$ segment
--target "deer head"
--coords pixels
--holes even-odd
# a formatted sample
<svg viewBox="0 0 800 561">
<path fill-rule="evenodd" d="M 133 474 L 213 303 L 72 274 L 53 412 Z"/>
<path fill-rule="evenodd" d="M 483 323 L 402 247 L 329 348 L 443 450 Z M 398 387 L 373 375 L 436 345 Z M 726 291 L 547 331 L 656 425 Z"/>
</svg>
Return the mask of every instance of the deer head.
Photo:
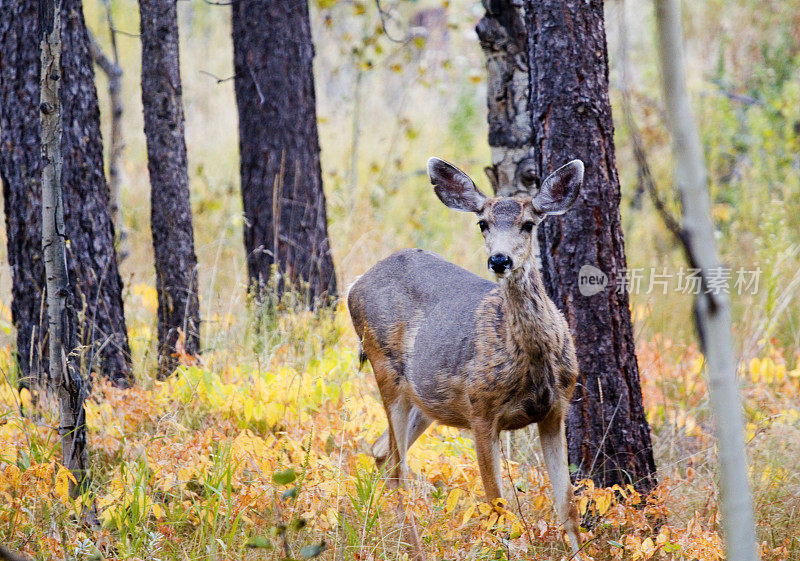
<svg viewBox="0 0 800 561">
<path fill-rule="evenodd" d="M 564 213 L 577 199 L 583 179 L 584 165 L 580 160 L 574 160 L 559 168 L 547 177 L 538 191 L 507 197 L 487 197 L 464 172 L 449 163 L 437 158 L 430 158 L 427 165 L 428 173 L 437 195 L 446 206 L 457 211 L 476 213 L 478 224 L 484 236 L 489 268 L 500 278 L 517 271 L 532 259 L 535 227 L 548 215 L 558 215 Z"/>
</svg>

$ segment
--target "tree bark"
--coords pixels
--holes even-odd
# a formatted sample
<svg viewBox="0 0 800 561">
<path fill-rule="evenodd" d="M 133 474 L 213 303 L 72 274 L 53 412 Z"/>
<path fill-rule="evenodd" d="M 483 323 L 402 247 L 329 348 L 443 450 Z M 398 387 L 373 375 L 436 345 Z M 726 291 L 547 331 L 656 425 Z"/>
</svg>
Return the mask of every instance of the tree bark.
<svg viewBox="0 0 800 561">
<path fill-rule="evenodd" d="M 47 358 L 44 315 L 44 269 L 41 254 L 41 202 L 40 179 L 41 171 L 39 106 L 40 86 L 40 49 L 38 41 L 32 39 L 39 36 L 38 5 L 36 0 L 17 2 L 13 0 L 0 0 L 0 114 L 0 179 L 2 179 L 8 256 L 12 279 L 12 322 L 16 329 L 16 356 L 21 384 L 25 385 L 46 380 Z"/>
<path fill-rule="evenodd" d="M 179 352 L 197 356 L 200 344 L 199 333 L 200 321 L 198 295 L 197 260 L 195 254 L 188 178 L 179 58 L 177 7 L 175 0 L 140 0 L 142 51 L 142 96 L 151 188 L 151 224 L 153 240 L 158 298 L 159 376 L 168 376 L 177 365 Z"/>
<path fill-rule="evenodd" d="M 314 53 L 306 0 L 255 0 L 232 3 L 235 83 L 239 122 L 241 186 L 245 219 L 244 238 L 250 279 L 262 290 L 269 285 L 273 263 L 280 275 L 277 287 L 280 294 L 288 284 L 307 293 L 311 306 L 335 296 L 336 282 L 328 238 L 325 199 L 322 186 L 312 64 Z"/>
<path fill-rule="evenodd" d="M 497 195 L 506 195 L 528 191 L 537 181 L 533 145 L 533 129 L 530 117 L 530 80 L 528 32 L 523 9 L 518 8 L 519 1 L 509 0 L 485 0 L 486 16 L 479 21 L 476 30 L 487 61 L 487 94 L 489 131 L 492 165 L 484 169 Z"/>
<path fill-rule="evenodd" d="M 677 0 L 655 0 L 657 32 L 663 95 L 667 111 L 668 123 L 673 137 L 674 179 L 680 194 L 683 221 L 681 235 L 691 266 L 701 269 L 704 289 L 695 300 L 695 319 L 708 372 L 710 396 L 716 422 L 721 474 L 722 517 L 725 530 L 727 559 L 734 561 L 752 561 L 758 559 L 751 493 L 745 451 L 744 425 L 742 417 L 731 328 L 730 304 L 727 292 L 712 288 L 706 281 L 712 272 L 720 267 L 716 248 L 703 151 L 685 84 L 682 41 L 683 37 L 680 5 Z"/>
<path fill-rule="evenodd" d="M 69 358 L 75 347 L 75 315 L 72 309 L 72 296 L 67 267 L 64 215 L 62 201 L 62 107 L 59 95 L 61 80 L 61 51 L 60 0 L 40 0 L 41 27 L 40 32 L 41 65 L 40 96 L 42 222 L 42 249 L 46 279 L 49 364 L 49 386 L 59 397 L 59 433 L 62 443 L 62 464 L 72 472 L 78 486 L 70 485 L 74 495 L 82 488 L 89 471 L 84 406 L 85 391 L 83 379 L 73 360 Z"/>
<path fill-rule="evenodd" d="M 87 34 L 79 0 L 61 0 L 61 25 L 62 41 L 60 98 L 62 103 L 62 180 L 64 217 L 67 240 L 67 259 L 77 315 L 75 324 L 77 343 L 83 351 L 81 369 L 97 371 L 121 386 L 130 383 L 130 354 L 123 312 L 122 289 L 113 242 L 114 232 L 108 210 L 108 192 L 104 178 L 98 107 Z M 0 0 L 2 15 L 0 21 L 0 167 L 5 203 L 9 260 L 12 270 L 12 318 L 17 331 L 17 353 L 22 383 L 43 382 L 48 369 L 43 322 L 45 277 L 41 253 L 41 213 L 39 93 L 40 64 L 38 42 L 30 38 L 40 36 L 38 0 Z"/>
<path fill-rule="evenodd" d="M 602 486 L 630 483 L 645 493 L 657 484 L 649 428 L 643 408 L 627 290 L 618 290 L 627 269 L 619 210 L 620 190 L 615 161 L 611 109 L 608 94 L 608 65 L 602 1 L 542 0 L 528 3 L 515 0 L 485 0 L 486 15 L 477 28 L 487 57 L 489 74 L 490 143 L 493 149 L 493 171 L 489 172 L 498 193 L 511 194 L 528 188 L 571 159 L 579 158 L 587 165 L 580 199 L 565 215 L 544 220 L 538 231 L 543 279 L 549 294 L 565 315 L 571 327 L 579 360 L 580 374 L 566 423 L 570 464 L 575 465 L 574 479 L 589 477 Z M 598 268 L 607 278 L 604 290 L 584 297 L 579 288 L 579 272 L 585 264 Z M 490 93 L 521 90 L 519 78 L 509 79 L 519 73 L 523 67 L 528 77 L 527 114 L 520 115 L 526 104 L 508 101 L 521 95 Z M 505 54 L 526 49 L 527 57 Z M 508 161 L 517 163 L 504 171 Z"/>
</svg>

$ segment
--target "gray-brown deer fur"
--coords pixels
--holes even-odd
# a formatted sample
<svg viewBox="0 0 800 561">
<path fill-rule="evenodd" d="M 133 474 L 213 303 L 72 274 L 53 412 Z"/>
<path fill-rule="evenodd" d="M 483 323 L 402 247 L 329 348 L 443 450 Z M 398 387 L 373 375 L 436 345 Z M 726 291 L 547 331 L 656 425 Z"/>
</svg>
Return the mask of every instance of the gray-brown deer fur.
<svg viewBox="0 0 800 561">
<path fill-rule="evenodd" d="M 494 198 L 485 196 L 466 174 L 441 159 L 430 158 L 427 169 L 438 198 L 451 209 L 477 213 L 491 267 L 500 280 L 496 284 L 451 263 L 434 253 L 418 249 L 402 250 L 381 261 L 352 284 L 347 304 L 364 353 L 371 363 L 390 426 L 372 447 L 378 464 L 387 464 L 390 480 L 397 485 L 407 477 L 406 451 L 433 421 L 472 430 L 485 493 L 489 502 L 501 496 L 500 432 L 538 423 L 544 457 L 554 492 L 557 513 L 564 525 L 575 553 L 579 546 L 579 528 L 568 471 L 564 420 L 577 375 L 577 360 L 566 320 L 546 294 L 535 262 L 536 226 L 545 216 L 564 213 L 578 196 L 583 176 L 583 164 L 576 159 L 552 173 L 536 193 Z"/>
</svg>

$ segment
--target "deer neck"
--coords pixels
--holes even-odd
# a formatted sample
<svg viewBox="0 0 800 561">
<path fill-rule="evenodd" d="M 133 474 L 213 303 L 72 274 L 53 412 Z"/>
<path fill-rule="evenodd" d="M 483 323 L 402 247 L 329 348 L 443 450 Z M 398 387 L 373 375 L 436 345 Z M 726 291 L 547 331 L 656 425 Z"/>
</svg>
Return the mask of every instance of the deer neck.
<svg viewBox="0 0 800 561">
<path fill-rule="evenodd" d="M 537 355 L 542 353 L 540 343 L 545 337 L 546 316 L 549 312 L 549 301 L 534 260 L 530 260 L 521 267 L 513 272 L 507 277 L 501 280 L 504 314 L 507 332 L 507 339 L 526 355 Z"/>
</svg>

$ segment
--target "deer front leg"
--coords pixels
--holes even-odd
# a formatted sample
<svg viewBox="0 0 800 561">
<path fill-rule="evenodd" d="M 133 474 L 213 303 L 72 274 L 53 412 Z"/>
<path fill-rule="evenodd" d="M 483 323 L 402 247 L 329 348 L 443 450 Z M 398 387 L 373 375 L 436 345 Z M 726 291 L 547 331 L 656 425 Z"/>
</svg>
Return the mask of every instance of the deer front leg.
<svg viewBox="0 0 800 561">
<path fill-rule="evenodd" d="M 554 501 L 559 519 L 565 527 L 571 546 L 573 554 L 573 559 L 580 559 L 578 552 L 580 548 L 580 537 L 577 511 L 573 501 L 573 489 L 569 477 L 568 463 L 563 415 L 553 409 L 544 420 L 538 423 L 540 438 L 546 466 L 554 493 Z"/>
<path fill-rule="evenodd" d="M 493 501 L 502 496 L 500 461 L 500 447 L 499 430 L 484 421 L 473 422 L 473 428 L 478 464 L 486 496 L 488 503 Z"/>
</svg>

